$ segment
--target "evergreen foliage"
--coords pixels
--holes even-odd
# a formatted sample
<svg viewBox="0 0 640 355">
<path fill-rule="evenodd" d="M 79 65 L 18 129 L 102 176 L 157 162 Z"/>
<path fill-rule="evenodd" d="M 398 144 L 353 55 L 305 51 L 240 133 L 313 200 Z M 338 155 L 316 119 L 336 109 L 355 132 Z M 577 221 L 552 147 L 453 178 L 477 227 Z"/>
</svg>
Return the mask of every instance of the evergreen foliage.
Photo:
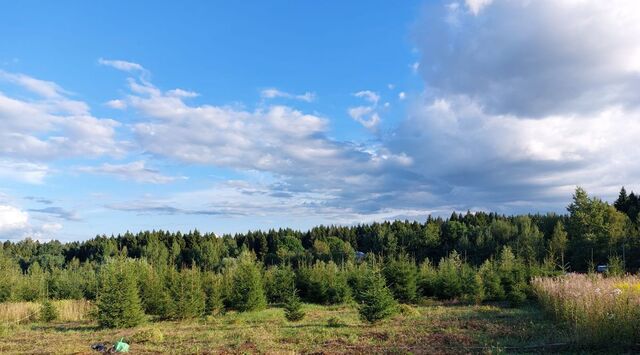
<svg viewBox="0 0 640 355">
<path fill-rule="evenodd" d="M 404 303 L 410 303 L 416 298 L 417 292 L 417 272 L 415 262 L 409 259 L 406 255 L 403 255 L 398 258 L 390 261 L 384 267 L 384 275 L 388 285 L 397 300 Z"/>
<path fill-rule="evenodd" d="M 237 261 L 236 265 L 226 270 L 225 277 L 226 277 L 225 288 L 226 295 L 225 300 L 227 307 L 240 311 L 250 311 L 262 309 L 266 307 L 266 296 L 264 291 L 262 277 L 260 268 L 255 261 L 253 255 L 245 252 Z"/>
<path fill-rule="evenodd" d="M 286 299 L 284 306 L 285 316 L 288 321 L 295 322 L 299 321 L 303 319 L 305 315 L 304 311 L 302 309 L 302 304 L 298 295 L 297 296 L 297 291 L 294 290 Z"/>
<path fill-rule="evenodd" d="M 125 328 L 137 326 L 144 321 L 144 314 L 138 292 L 136 273 L 136 264 L 133 260 L 121 258 L 117 258 L 108 260 L 103 264 L 98 275 L 99 283 L 97 302 L 97 321 L 100 326 L 106 328 Z"/>
<path fill-rule="evenodd" d="M 49 299 L 45 299 L 41 304 L 40 313 L 40 320 L 44 322 L 51 322 L 57 319 L 59 316 L 58 312 L 54 305 Z"/>
<path fill-rule="evenodd" d="M 394 314 L 397 310 L 397 304 L 390 289 L 386 286 L 386 281 L 380 272 L 376 271 L 370 271 L 367 276 L 365 288 L 361 295 L 362 300 L 358 308 L 360 316 L 363 320 L 373 323 L 377 322 Z"/>
</svg>

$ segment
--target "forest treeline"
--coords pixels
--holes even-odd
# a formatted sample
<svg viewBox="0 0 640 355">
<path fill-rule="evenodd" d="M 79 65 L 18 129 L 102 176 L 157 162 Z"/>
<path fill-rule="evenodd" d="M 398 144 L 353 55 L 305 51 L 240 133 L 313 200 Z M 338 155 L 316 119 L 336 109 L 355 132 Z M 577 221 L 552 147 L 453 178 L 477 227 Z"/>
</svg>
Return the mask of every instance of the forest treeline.
<svg viewBox="0 0 640 355">
<path fill-rule="evenodd" d="M 42 243 L 28 239 L 0 244 L 0 302 L 8 300 L 75 299 L 102 299 L 107 276 L 125 268 L 133 270 L 134 276 L 120 276 L 108 282 L 121 283 L 132 282 L 138 285 L 137 296 L 145 313 L 171 318 L 218 309 L 243 309 L 283 301 L 294 292 L 307 302 L 330 304 L 359 299 L 370 282 L 363 281 L 362 277 L 378 273 L 399 302 L 411 302 L 421 297 L 456 298 L 473 301 L 492 300 L 522 301 L 528 294 L 527 281 L 536 276 L 568 271 L 586 272 L 601 264 L 609 264 L 612 270 L 636 271 L 640 266 L 640 234 L 638 226 L 639 201 L 636 195 L 622 190 L 618 199 L 613 205 L 588 195 L 583 189 L 577 188 L 565 215 L 547 214 L 508 216 L 481 212 L 461 214 L 454 213 L 448 219 L 428 217 L 424 223 L 401 221 L 344 226 L 319 226 L 305 232 L 283 229 L 219 236 L 192 231 L 187 233 L 160 231 L 147 231 L 66 243 L 55 241 Z M 183 301 L 192 306 L 180 306 Z M 195 304 L 196 310 L 188 310 Z"/>
</svg>

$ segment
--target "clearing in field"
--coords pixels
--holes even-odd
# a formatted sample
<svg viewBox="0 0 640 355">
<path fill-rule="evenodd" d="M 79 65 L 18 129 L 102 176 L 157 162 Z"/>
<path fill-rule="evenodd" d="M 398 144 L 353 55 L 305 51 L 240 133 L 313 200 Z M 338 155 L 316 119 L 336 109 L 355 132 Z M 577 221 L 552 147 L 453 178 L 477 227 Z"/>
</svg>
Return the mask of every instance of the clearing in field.
<svg viewBox="0 0 640 355">
<path fill-rule="evenodd" d="M 131 351 L 135 353 L 256 353 L 271 352 L 334 353 L 377 353 L 381 352 L 408 353 L 468 353 L 563 350 L 568 339 L 532 303 L 516 309 L 493 305 L 471 306 L 435 304 L 420 306 L 402 306 L 402 313 L 374 325 L 363 323 L 359 318 L 357 310 L 351 305 L 331 306 L 303 305 L 306 316 L 300 323 L 287 322 L 282 308 L 270 308 L 261 311 L 240 313 L 232 312 L 219 316 L 200 320 L 176 322 L 155 322 L 131 329 L 100 330 L 93 322 L 84 320 L 64 321 L 64 315 L 59 316 L 63 321 L 46 324 L 37 323 L 21 324 L 1 328 L 0 353 L 91 353 L 90 345 L 99 342 L 113 342 L 123 337 L 131 344 Z"/>
</svg>

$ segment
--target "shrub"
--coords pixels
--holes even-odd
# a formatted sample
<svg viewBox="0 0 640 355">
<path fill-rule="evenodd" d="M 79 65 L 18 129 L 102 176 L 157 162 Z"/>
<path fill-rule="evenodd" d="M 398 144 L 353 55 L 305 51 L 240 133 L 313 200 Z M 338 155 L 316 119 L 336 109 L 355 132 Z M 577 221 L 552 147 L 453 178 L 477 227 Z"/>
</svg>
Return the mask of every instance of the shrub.
<svg viewBox="0 0 640 355">
<path fill-rule="evenodd" d="M 154 327 L 143 329 L 135 333 L 129 338 L 131 342 L 136 343 L 144 343 L 148 342 L 153 343 L 159 343 L 164 340 L 164 336 L 162 332 L 158 328 Z"/>
<path fill-rule="evenodd" d="M 295 289 L 287 298 L 284 307 L 286 320 L 294 322 L 299 321 L 303 319 L 305 315 L 304 311 L 302 309 L 302 305 Z"/>
<path fill-rule="evenodd" d="M 228 288 L 225 299 L 228 307 L 240 311 L 249 311 L 262 309 L 266 307 L 266 299 L 260 269 L 255 261 L 255 257 L 251 254 L 243 253 L 238 260 L 236 265 L 225 270 L 227 279 L 226 284 Z"/>
<path fill-rule="evenodd" d="M 421 315 L 421 313 L 414 307 L 410 305 L 406 304 L 399 304 L 398 309 L 399 313 L 405 316 L 412 317 L 416 317 Z"/>
<path fill-rule="evenodd" d="M 397 300 L 401 302 L 408 303 L 413 301 L 416 297 L 417 281 L 417 275 L 415 263 L 406 256 L 402 256 L 397 259 L 390 261 L 384 268 L 384 274 L 387 284 Z"/>
<path fill-rule="evenodd" d="M 50 322 L 55 320 L 58 319 L 59 314 L 53 303 L 50 300 L 46 299 L 42 302 L 40 310 L 40 320 L 44 322 Z"/>
<path fill-rule="evenodd" d="M 395 313 L 397 304 L 391 292 L 387 286 L 384 278 L 378 271 L 371 271 L 367 277 L 365 289 L 362 293 L 362 301 L 358 309 L 361 318 L 371 323 L 374 323 L 390 316 Z"/>
<path fill-rule="evenodd" d="M 101 268 L 99 274 L 99 288 L 97 300 L 97 317 L 98 323 L 101 327 L 110 328 L 120 328 L 133 327 L 141 324 L 144 320 L 144 315 L 137 288 L 135 270 L 135 263 L 128 259 L 117 258 L 108 260 Z"/>
</svg>

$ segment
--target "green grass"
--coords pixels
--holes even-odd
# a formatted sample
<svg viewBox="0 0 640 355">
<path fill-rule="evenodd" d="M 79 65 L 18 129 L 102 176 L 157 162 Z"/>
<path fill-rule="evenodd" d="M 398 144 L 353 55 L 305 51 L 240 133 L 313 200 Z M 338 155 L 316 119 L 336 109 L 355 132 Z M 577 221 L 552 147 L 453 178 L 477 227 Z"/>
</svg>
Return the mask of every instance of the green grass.
<svg viewBox="0 0 640 355">
<path fill-rule="evenodd" d="M 151 322 L 138 328 L 114 330 L 100 330 L 91 322 L 73 322 L 45 324 L 34 323 L 10 326 L 0 330 L 0 353 L 91 353 L 90 345 L 99 342 L 113 342 L 123 337 L 127 339 L 143 338 L 135 334 L 148 334 L 150 328 L 156 328 L 163 336 L 139 342 L 130 341 L 131 350 L 136 353 L 255 353 L 273 352 L 332 353 L 340 352 L 373 353 L 385 352 L 400 353 L 489 353 L 512 352 L 524 347 L 567 342 L 566 337 L 533 305 L 513 309 L 494 306 L 448 306 L 438 303 L 426 306 L 417 306 L 412 314 L 398 315 L 374 325 L 363 323 L 354 307 L 349 305 L 328 307 L 304 304 L 306 315 L 302 321 L 294 323 L 286 322 L 282 308 L 270 308 L 262 311 L 243 313 L 231 312 L 220 316 L 191 321 L 173 322 Z M 338 327 L 328 326 L 328 320 L 333 317 L 337 318 L 345 325 Z M 531 352 L 543 351 L 535 348 Z"/>
</svg>

